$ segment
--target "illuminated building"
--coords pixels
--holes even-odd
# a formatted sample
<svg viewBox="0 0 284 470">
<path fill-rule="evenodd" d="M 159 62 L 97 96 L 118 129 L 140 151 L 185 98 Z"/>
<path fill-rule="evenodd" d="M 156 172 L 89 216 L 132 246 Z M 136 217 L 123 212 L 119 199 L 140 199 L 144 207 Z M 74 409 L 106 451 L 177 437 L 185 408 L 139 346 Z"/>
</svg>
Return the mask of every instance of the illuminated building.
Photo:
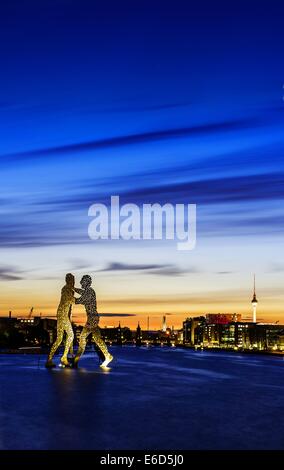
<svg viewBox="0 0 284 470">
<path fill-rule="evenodd" d="M 141 328 L 139 323 L 138 321 L 138 325 L 136 331 L 135 341 L 137 346 L 140 346 L 142 342 L 142 333 Z"/>
<path fill-rule="evenodd" d="M 10 317 L 0 317 L 0 346 L 3 347 L 16 348 L 26 346 L 50 346 L 54 340 L 56 335 L 57 320 L 50 318 L 41 318 L 40 316 L 36 316 L 30 319 L 28 318 L 17 318 L 9 316 Z"/>
<path fill-rule="evenodd" d="M 100 328 L 101 334 L 101 335 L 106 343 L 111 344 L 123 344 L 126 342 L 131 342 L 133 338 L 132 339 L 132 334 L 129 328 L 127 327 L 121 327 L 120 322 L 118 327 L 110 326 L 106 326 L 102 328 Z"/>
<path fill-rule="evenodd" d="M 274 351 L 275 350 L 284 351 L 284 325 L 275 324 L 269 323 L 257 323 L 256 325 L 257 337 L 257 341 L 260 348 L 266 350 L 270 350 Z"/>
<path fill-rule="evenodd" d="M 208 346 L 211 347 L 219 346 L 220 344 L 220 340 L 222 328 L 222 324 L 211 324 L 205 323 L 204 328 L 203 343 Z"/>
<path fill-rule="evenodd" d="M 117 343 L 118 345 L 122 345 L 123 341 L 124 341 L 123 334 L 123 333 L 120 322 L 119 321 L 119 325 L 117 329 Z"/>
<path fill-rule="evenodd" d="M 236 313 L 210 313 L 206 314 L 206 322 L 210 324 L 227 324 L 230 322 L 237 322 L 241 321 L 241 315 Z"/>
<path fill-rule="evenodd" d="M 179 344 L 183 344 L 183 327 L 181 330 L 180 328 L 177 332 L 177 337 L 176 337 L 178 345 Z"/>
<path fill-rule="evenodd" d="M 187 318 L 183 323 L 183 340 L 184 344 L 188 344 L 192 346 L 196 345 L 200 345 L 203 344 L 204 327 L 206 323 L 205 318 L 204 316 L 199 316 L 201 317 Z"/>
<path fill-rule="evenodd" d="M 235 346 L 242 349 L 249 349 L 251 342 L 251 324 L 249 323 L 237 323 L 235 327 Z"/>
<path fill-rule="evenodd" d="M 236 346 L 235 345 L 235 323 L 230 323 L 223 325 L 222 328 L 220 340 L 220 344 L 224 347 L 228 348 Z"/>
<path fill-rule="evenodd" d="M 224 317 L 218 322 L 219 316 L 207 316 L 205 317 L 187 318 L 183 323 L 183 344 L 190 346 L 202 346 L 210 348 L 238 349 L 243 350 L 276 351 L 284 351 L 284 325 L 268 323 L 261 323 L 232 321 L 224 323 Z M 215 323 L 208 323 L 209 318 L 217 320 Z M 229 313 L 227 319 L 232 315 Z"/>
</svg>

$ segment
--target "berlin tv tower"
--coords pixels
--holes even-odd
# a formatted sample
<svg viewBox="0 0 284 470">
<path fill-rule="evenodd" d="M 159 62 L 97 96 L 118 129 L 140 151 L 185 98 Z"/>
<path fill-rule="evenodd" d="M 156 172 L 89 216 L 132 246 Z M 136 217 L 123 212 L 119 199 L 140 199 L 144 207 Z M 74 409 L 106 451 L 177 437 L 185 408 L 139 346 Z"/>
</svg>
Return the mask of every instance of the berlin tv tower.
<svg viewBox="0 0 284 470">
<path fill-rule="evenodd" d="M 252 302 L 253 312 L 253 323 L 256 323 L 256 314 L 257 306 L 258 302 L 256 298 L 255 283 L 255 274 L 254 276 L 254 290 Z"/>
</svg>

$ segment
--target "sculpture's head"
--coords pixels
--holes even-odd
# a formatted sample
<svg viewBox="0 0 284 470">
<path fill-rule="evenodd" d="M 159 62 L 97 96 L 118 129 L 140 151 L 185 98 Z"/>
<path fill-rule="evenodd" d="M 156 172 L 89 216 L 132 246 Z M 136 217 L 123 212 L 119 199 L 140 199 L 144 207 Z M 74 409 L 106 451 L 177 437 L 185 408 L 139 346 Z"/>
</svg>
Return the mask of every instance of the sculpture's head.
<svg viewBox="0 0 284 470">
<path fill-rule="evenodd" d="M 67 285 L 73 288 L 75 285 L 75 278 L 73 274 L 72 273 L 68 273 L 65 278 L 66 282 Z"/>
<path fill-rule="evenodd" d="M 91 286 L 92 282 L 92 280 L 91 276 L 87 275 L 84 275 L 81 280 L 80 283 L 83 289 L 85 289 L 90 286 Z"/>
</svg>

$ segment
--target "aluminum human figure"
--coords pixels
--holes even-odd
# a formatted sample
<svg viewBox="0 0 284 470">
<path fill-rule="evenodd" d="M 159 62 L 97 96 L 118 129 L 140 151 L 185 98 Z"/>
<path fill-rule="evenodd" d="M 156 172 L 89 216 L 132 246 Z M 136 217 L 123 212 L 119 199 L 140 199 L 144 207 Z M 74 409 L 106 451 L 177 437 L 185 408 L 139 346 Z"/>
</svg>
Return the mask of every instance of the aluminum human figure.
<svg viewBox="0 0 284 470">
<path fill-rule="evenodd" d="M 90 334 L 92 334 L 92 338 L 96 345 L 98 350 L 98 355 L 104 358 L 101 367 L 105 367 L 112 361 L 113 357 L 108 351 L 107 347 L 101 336 L 100 330 L 98 325 L 99 323 L 99 315 L 97 311 L 96 293 L 91 286 L 92 280 L 89 275 L 84 275 L 80 282 L 82 289 L 74 288 L 75 292 L 80 294 L 80 297 L 75 299 L 75 304 L 83 304 L 85 307 L 87 315 L 87 321 L 80 335 L 78 351 L 74 359 L 74 367 L 77 367 L 80 358 L 85 350 L 87 339 Z"/>
<path fill-rule="evenodd" d="M 66 338 L 64 352 L 61 358 L 61 365 L 66 367 L 70 365 L 67 358 L 68 353 L 72 345 L 74 337 L 70 314 L 72 305 L 75 303 L 74 290 L 75 280 L 74 276 L 70 272 L 66 276 L 66 283 L 61 291 L 61 297 L 59 305 L 57 311 L 57 336 L 55 341 L 51 348 L 46 364 L 46 368 L 51 368 L 56 366 L 53 362 L 53 357 L 63 340 L 64 332 L 65 332 L 67 336 Z"/>
</svg>

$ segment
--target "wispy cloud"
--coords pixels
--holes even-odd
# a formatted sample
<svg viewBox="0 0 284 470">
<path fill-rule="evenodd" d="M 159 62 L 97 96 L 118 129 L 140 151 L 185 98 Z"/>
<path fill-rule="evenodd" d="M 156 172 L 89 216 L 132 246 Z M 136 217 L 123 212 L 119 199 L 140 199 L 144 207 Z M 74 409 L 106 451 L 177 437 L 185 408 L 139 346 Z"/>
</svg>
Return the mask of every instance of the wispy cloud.
<svg viewBox="0 0 284 470">
<path fill-rule="evenodd" d="M 150 270 L 154 270 L 162 267 L 166 267 L 169 265 L 149 264 L 130 264 L 118 262 L 113 262 L 108 264 L 105 268 L 104 268 L 99 271 L 138 271 L 145 270 L 149 271 Z"/>
<path fill-rule="evenodd" d="M 284 171 L 265 174 L 259 174 L 211 179 L 205 178 L 201 180 L 156 185 L 140 186 L 137 182 L 137 188 L 125 188 L 120 194 L 121 205 L 129 202 L 141 205 L 147 203 L 192 203 L 197 204 L 198 230 L 205 234 L 215 235 L 231 233 L 233 228 L 235 234 L 254 234 L 258 236 L 264 233 L 280 233 L 284 226 L 284 220 L 280 202 L 283 201 Z M 71 192 L 67 195 L 54 197 L 36 196 L 27 207 L 22 206 L 22 212 L 15 217 L 13 205 L 4 201 L 2 210 L 7 212 L 1 222 L 0 242 L 2 247 L 9 246 L 43 246 L 57 244 L 74 244 L 90 242 L 87 232 L 89 220 L 87 213 L 89 206 L 94 203 L 110 204 L 111 189 L 107 186 L 106 193 L 101 190 L 95 194 L 90 188 L 86 191 L 82 182 L 82 192 L 75 194 Z M 123 266 L 112 265 L 112 270 L 118 269 L 122 270 Z M 208 206 L 207 214 L 203 210 Z M 222 207 L 222 212 L 218 211 L 218 207 Z M 151 269 L 160 269 L 158 265 Z M 144 269 L 139 266 L 135 269 Z M 85 270 L 85 265 L 80 268 Z M 163 266 L 170 269 L 170 266 Z M 35 212 L 33 217 L 33 207 Z M 214 224 L 212 218 L 214 214 Z"/>
<path fill-rule="evenodd" d="M 277 273 L 284 272 L 284 264 L 282 263 L 273 263 L 270 268 L 269 271 L 269 272 L 273 273 Z"/>
<path fill-rule="evenodd" d="M 209 204 L 237 202 L 244 202 L 254 200 L 264 200 L 283 199 L 284 171 L 270 173 L 233 176 L 225 176 L 221 178 L 203 178 L 191 181 L 189 176 L 188 181 L 163 184 L 150 184 L 146 186 L 139 186 L 139 181 L 135 189 L 122 189 L 120 193 L 121 204 L 128 202 L 139 204 L 159 202 L 184 203 Z M 114 193 L 110 183 L 104 192 L 95 192 L 91 188 L 87 191 L 82 191 L 82 193 L 72 194 L 55 199 L 52 198 L 41 201 L 37 200 L 36 203 L 42 206 L 42 211 L 47 205 L 47 211 L 72 210 L 85 207 L 87 208 L 94 203 L 101 203 L 110 204 L 110 196 Z"/>
<path fill-rule="evenodd" d="M 70 265 L 70 269 L 73 270 L 79 271 L 82 270 L 88 270 L 91 266 L 91 264 L 86 262 L 84 262 L 79 259 L 70 259 L 69 261 Z"/>
<path fill-rule="evenodd" d="M 15 268 L 11 266 L 3 266 L 1 267 L 0 268 L 0 280 L 5 281 L 15 281 L 23 279 L 23 278 L 19 273 L 19 271 Z"/>
<path fill-rule="evenodd" d="M 2 156 L 2 161 L 18 161 L 46 157 L 70 155 L 79 153 L 124 146 L 147 143 L 151 142 L 181 138 L 200 135 L 213 134 L 224 132 L 237 131 L 245 129 L 249 126 L 256 126 L 260 124 L 258 118 L 245 118 L 243 119 L 230 120 L 187 127 L 173 128 L 157 130 L 141 133 L 104 138 L 96 140 L 75 143 L 71 144 L 35 149 L 28 151 L 18 152 L 7 154 Z"/>
<path fill-rule="evenodd" d="M 151 274 L 168 276 L 173 275 L 180 275 L 186 273 L 195 273 L 199 272 L 197 268 L 193 267 L 186 270 L 182 269 L 175 265 L 169 264 L 130 264 L 118 262 L 112 262 L 114 263 L 109 263 L 106 267 L 100 270 L 101 272 L 106 271 L 106 272 L 125 271 L 140 271 L 144 273 Z"/>
<path fill-rule="evenodd" d="M 231 274 L 234 272 L 232 271 L 217 271 L 216 274 L 222 275 L 226 275 Z"/>
</svg>

